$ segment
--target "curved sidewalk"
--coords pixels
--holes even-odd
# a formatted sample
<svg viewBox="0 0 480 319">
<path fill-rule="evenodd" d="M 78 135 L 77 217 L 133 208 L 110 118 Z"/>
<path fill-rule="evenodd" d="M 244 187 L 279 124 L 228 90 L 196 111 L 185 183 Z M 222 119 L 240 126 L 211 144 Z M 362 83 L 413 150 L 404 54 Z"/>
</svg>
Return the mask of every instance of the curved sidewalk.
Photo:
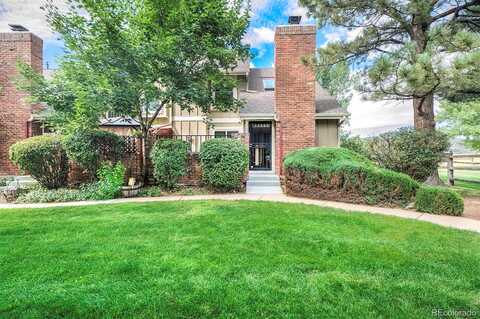
<svg viewBox="0 0 480 319">
<path fill-rule="evenodd" d="M 308 199 L 304 198 L 292 197 L 281 194 L 277 195 L 231 194 L 223 195 L 220 194 L 216 195 L 199 195 L 177 196 L 152 197 L 136 198 L 129 198 L 101 201 L 87 201 L 60 203 L 22 204 L 0 204 L 0 209 L 15 208 L 39 208 L 62 207 L 69 207 L 104 204 L 135 203 L 192 200 L 206 200 L 210 199 L 227 200 L 242 200 L 267 201 L 293 203 L 301 203 L 340 209 L 351 212 L 363 212 L 419 220 L 457 229 L 468 230 L 480 233 L 480 220 L 476 220 L 463 217 L 427 214 L 409 210 L 396 208 L 386 208 L 373 206 L 361 205 L 338 202 Z"/>
</svg>

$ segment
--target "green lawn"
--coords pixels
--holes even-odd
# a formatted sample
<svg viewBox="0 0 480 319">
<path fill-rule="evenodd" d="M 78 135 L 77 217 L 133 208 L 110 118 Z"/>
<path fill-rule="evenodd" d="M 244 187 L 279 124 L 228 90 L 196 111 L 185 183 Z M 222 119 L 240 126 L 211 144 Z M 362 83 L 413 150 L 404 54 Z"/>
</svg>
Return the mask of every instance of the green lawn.
<svg viewBox="0 0 480 319">
<path fill-rule="evenodd" d="M 0 318 L 260 318 L 430 318 L 434 309 L 480 311 L 480 235 L 410 220 L 367 214 L 353 214 L 314 206 L 259 202 L 193 201 L 93 206 L 29 210 L 0 210 Z"/>
<path fill-rule="evenodd" d="M 455 185 L 453 188 L 465 197 L 480 197 L 480 171 L 464 170 L 455 170 L 454 175 L 455 179 L 463 179 L 468 181 L 459 180 L 455 180 Z M 439 174 L 442 180 L 446 183 L 448 183 L 447 170 L 445 169 L 439 169 Z"/>
</svg>

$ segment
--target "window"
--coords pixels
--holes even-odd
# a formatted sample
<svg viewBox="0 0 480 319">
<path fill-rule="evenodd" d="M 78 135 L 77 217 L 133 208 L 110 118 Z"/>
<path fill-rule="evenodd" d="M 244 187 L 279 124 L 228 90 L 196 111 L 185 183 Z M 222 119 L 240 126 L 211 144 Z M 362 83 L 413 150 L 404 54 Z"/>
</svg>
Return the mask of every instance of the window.
<svg viewBox="0 0 480 319">
<path fill-rule="evenodd" d="M 237 131 L 215 131 L 214 136 L 215 134 L 215 138 L 235 138 L 237 136 L 239 132 Z"/>
<path fill-rule="evenodd" d="M 263 78 L 263 83 L 264 91 L 274 91 L 275 87 L 275 79 L 271 78 L 265 78 L 264 80 Z"/>
</svg>

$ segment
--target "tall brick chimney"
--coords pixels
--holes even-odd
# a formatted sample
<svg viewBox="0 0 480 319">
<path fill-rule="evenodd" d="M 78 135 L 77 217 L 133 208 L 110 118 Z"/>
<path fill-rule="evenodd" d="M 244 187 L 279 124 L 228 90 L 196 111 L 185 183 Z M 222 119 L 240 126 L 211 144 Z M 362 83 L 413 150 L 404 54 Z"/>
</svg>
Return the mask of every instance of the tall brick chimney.
<svg viewBox="0 0 480 319">
<path fill-rule="evenodd" d="M 17 168 L 8 160 L 8 152 L 10 145 L 28 136 L 28 123 L 31 118 L 34 107 L 25 100 L 26 94 L 18 91 L 13 82 L 18 73 L 16 67 L 17 60 L 21 60 L 30 65 L 38 72 L 42 73 L 43 55 L 43 42 L 41 39 L 29 32 L 11 32 L 7 33 L 0 33 L 0 175 L 15 175 L 19 173 Z"/>
<path fill-rule="evenodd" d="M 294 150 L 315 146 L 315 75 L 313 70 L 302 63 L 302 57 L 314 55 L 316 47 L 316 27 L 312 25 L 294 25 L 278 26 L 275 32 L 275 109 L 277 118 L 276 127 L 276 172 L 283 176 L 282 161 L 285 155 Z"/>
</svg>

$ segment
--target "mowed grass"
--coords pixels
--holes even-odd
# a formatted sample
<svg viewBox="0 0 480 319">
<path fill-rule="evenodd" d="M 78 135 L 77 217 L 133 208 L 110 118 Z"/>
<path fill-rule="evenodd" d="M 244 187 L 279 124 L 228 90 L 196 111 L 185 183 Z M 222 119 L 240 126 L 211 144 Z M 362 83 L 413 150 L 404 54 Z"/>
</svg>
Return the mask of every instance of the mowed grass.
<svg viewBox="0 0 480 319">
<path fill-rule="evenodd" d="M 480 171 L 464 170 L 455 169 L 454 174 L 454 179 L 462 179 L 460 180 L 455 180 L 455 186 L 451 187 L 465 197 L 480 197 Z M 442 180 L 448 185 L 448 178 L 446 169 L 439 169 L 439 174 Z"/>
<path fill-rule="evenodd" d="M 154 203 L 93 206 L 28 210 L 0 210 L 0 318 L 301 318 L 430 318 L 434 309 L 471 310 L 480 315 L 480 235 L 446 228 L 422 222 L 368 214 L 352 213 L 306 205 L 263 202 L 184 201 Z"/>
</svg>

